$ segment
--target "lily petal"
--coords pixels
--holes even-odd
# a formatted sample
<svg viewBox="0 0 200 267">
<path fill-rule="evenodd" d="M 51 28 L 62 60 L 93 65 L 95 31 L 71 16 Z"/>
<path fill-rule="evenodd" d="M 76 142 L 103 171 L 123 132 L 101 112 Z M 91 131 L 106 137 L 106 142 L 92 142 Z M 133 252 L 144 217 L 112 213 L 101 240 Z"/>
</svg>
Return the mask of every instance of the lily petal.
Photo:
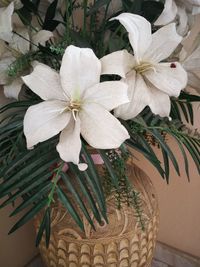
<svg viewBox="0 0 200 267">
<path fill-rule="evenodd" d="M 61 82 L 62 86 L 68 96 L 69 94 L 71 98 L 76 98 L 81 96 L 85 89 L 93 86 L 98 83 L 99 83 L 100 79 L 101 69 L 101 64 L 99 59 L 95 55 L 92 49 L 86 48 L 79 48 L 71 45 L 67 47 L 67 48 L 63 57 L 60 72 Z"/>
<path fill-rule="evenodd" d="M 155 22 L 154 25 L 158 26 L 161 25 L 165 25 L 171 22 L 175 19 L 177 12 L 177 7 L 174 0 L 165 0 L 165 3 L 164 8 L 161 14 Z"/>
<path fill-rule="evenodd" d="M 100 59 L 101 60 L 102 68 L 102 74 L 115 74 L 125 78 L 127 73 L 133 68 L 135 60 L 133 55 L 132 55 L 126 50 L 120 50 L 122 51 L 117 51 L 107 55 Z"/>
<path fill-rule="evenodd" d="M 183 68 L 180 63 L 176 62 L 172 63 L 160 63 L 156 65 L 155 66 L 155 71 L 151 70 L 147 72 L 144 73 L 144 75 L 147 79 L 149 81 L 157 88 L 164 92 L 170 96 L 173 96 L 178 97 L 180 93 L 180 91 L 186 87 L 187 83 L 187 74 L 185 70 Z"/>
<path fill-rule="evenodd" d="M 45 101 L 41 103 L 31 106 L 27 111 L 24 118 L 24 133 L 26 137 L 27 143 L 27 148 L 31 148 L 35 145 L 48 139 L 56 135 L 66 127 L 70 120 L 71 116 L 71 112 L 64 112 L 66 106 L 65 102 L 53 100 L 55 101 Z"/>
<path fill-rule="evenodd" d="M 113 20 L 115 19 L 120 21 L 120 22 L 125 28 L 129 34 L 129 40 L 134 51 L 134 55 L 138 63 L 142 58 L 144 54 L 147 50 L 151 43 L 152 38 L 151 31 L 151 25 L 144 17 L 137 15 L 136 15 L 129 13 L 123 13 L 118 16 L 114 18 L 110 19 Z"/>
<path fill-rule="evenodd" d="M 10 42 L 12 38 L 12 15 L 14 11 L 14 4 L 12 1 L 9 6 L 5 8 L 0 8 L 0 39 L 1 39 L 7 42 Z"/>
<path fill-rule="evenodd" d="M 175 49 L 182 40 L 181 36 L 177 34 L 176 30 L 176 26 L 175 23 L 171 23 L 161 28 L 152 35 L 152 42 L 148 50 L 145 54 L 143 59 L 144 61 L 146 60 L 152 62 L 157 63 L 165 59 L 170 56 Z"/>
<path fill-rule="evenodd" d="M 180 8 L 178 5 L 178 9 L 177 14 L 179 18 L 179 23 L 177 27 L 177 31 L 181 36 L 185 36 L 187 33 L 189 29 L 188 22 L 188 17 L 185 7 L 180 6 Z"/>
<path fill-rule="evenodd" d="M 99 104 L 105 108 L 106 109 L 110 111 L 117 107 L 118 106 L 129 102 L 129 97 L 128 99 L 127 91 L 128 87 L 126 83 L 119 81 L 110 81 L 106 82 L 103 82 L 96 85 L 91 88 L 87 89 L 85 92 L 83 100 L 84 102 L 84 98 L 88 103 L 95 103 Z"/>
<path fill-rule="evenodd" d="M 136 74 L 136 73 L 137 72 L 133 71 L 128 74 L 126 79 L 122 79 L 128 84 L 128 94 L 130 101 L 131 102 L 123 105 L 122 105 L 115 109 L 115 116 L 121 118 L 125 120 L 132 119 L 138 115 L 150 102 L 149 93 L 149 91 L 144 80 L 140 74 Z"/>
<path fill-rule="evenodd" d="M 40 31 L 33 35 L 32 36 L 32 42 L 34 45 L 32 46 L 32 50 L 37 50 L 37 47 L 35 47 L 39 45 L 39 44 L 44 46 L 47 41 L 51 38 L 53 37 L 53 33 L 50 31 L 44 30 L 40 30 Z"/>
<path fill-rule="evenodd" d="M 171 104 L 169 96 L 165 93 L 150 85 L 148 86 L 149 90 L 149 95 L 150 95 L 149 99 L 150 101 L 148 105 L 153 113 L 162 117 L 169 117 L 171 106 Z"/>
<path fill-rule="evenodd" d="M 87 164 L 82 163 L 79 163 L 79 160 L 81 148 L 80 129 L 81 126 L 79 117 L 76 117 L 76 121 L 75 122 L 72 118 L 68 125 L 61 133 L 59 142 L 56 148 L 59 153 L 60 157 L 66 162 L 72 162 L 77 165 L 78 165 L 79 169 L 83 171 L 87 168 Z"/>
<path fill-rule="evenodd" d="M 187 70 L 189 71 L 192 70 L 196 70 L 200 69 L 200 46 L 198 46 L 191 55 L 186 58 L 182 63 L 183 67 Z"/>
<path fill-rule="evenodd" d="M 54 99 L 61 100 L 66 100 L 67 98 L 64 93 L 61 86 L 59 74 L 48 66 L 40 63 L 36 65 L 32 73 L 29 75 L 22 77 L 22 78 L 24 82 L 32 91 L 38 95 L 44 100 L 56 100 Z"/>
<path fill-rule="evenodd" d="M 5 85 L 4 86 L 4 93 L 7 98 L 11 98 L 18 99 L 18 96 L 21 90 L 23 83 L 22 79 L 20 78 L 18 78 L 16 79 L 9 84 Z"/>
<path fill-rule="evenodd" d="M 15 31 L 20 35 L 14 34 L 13 35 L 12 40 L 9 44 L 10 47 L 14 49 L 20 54 L 20 53 L 25 54 L 30 51 L 30 45 L 29 41 L 30 41 L 28 30 L 27 28 L 20 28 Z M 24 38 L 26 39 L 23 39 Z"/>
<path fill-rule="evenodd" d="M 92 104 L 84 105 L 84 109 L 80 112 L 81 128 L 81 133 L 83 137 L 87 142 L 90 145 L 95 148 L 104 149 L 111 149 L 118 148 L 125 140 L 129 138 L 129 135 L 127 131 L 117 119 L 109 112 L 99 105 L 94 103 Z"/>
</svg>

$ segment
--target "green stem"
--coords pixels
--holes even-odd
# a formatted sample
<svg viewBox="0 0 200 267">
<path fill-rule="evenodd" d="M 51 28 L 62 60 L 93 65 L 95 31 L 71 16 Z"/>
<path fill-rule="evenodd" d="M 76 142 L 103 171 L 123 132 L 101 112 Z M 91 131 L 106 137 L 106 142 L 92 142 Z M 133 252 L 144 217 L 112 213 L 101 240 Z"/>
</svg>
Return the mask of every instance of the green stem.
<svg viewBox="0 0 200 267">
<path fill-rule="evenodd" d="M 69 2 L 70 1 L 66 0 L 66 30 L 65 37 L 67 42 L 67 46 L 69 43 L 69 28 L 70 24 L 69 17 Z"/>
<path fill-rule="evenodd" d="M 21 38 L 28 42 L 32 45 L 38 48 L 39 48 L 39 46 L 35 44 L 30 40 L 26 38 L 20 34 L 14 31 L 12 32 L 17 35 Z"/>
<path fill-rule="evenodd" d="M 55 190 L 56 190 L 57 184 L 60 178 L 60 173 L 62 170 L 64 163 L 60 163 L 62 164 L 55 170 L 57 170 L 56 174 L 53 178 L 52 183 L 53 185 L 51 190 L 48 196 L 48 201 L 47 206 L 50 207 L 51 203 L 52 203 Z"/>
<path fill-rule="evenodd" d="M 85 39 L 87 32 L 87 10 L 88 0 L 84 0 L 83 5 L 84 12 L 83 19 L 83 36 Z"/>
</svg>

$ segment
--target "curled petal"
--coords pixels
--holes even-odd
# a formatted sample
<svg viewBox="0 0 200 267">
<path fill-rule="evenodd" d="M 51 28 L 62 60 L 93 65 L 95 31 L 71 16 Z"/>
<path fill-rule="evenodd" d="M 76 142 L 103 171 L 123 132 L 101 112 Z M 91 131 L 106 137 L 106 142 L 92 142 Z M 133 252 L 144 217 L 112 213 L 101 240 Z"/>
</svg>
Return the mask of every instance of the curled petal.
<svg viewBox="0 0 200 267">
<path fill-rule="evenodd" d="M 180 93 L 180 91 L 186 87 L 187 83 L 187 74 L 185 70 L 183 68 L 180 63 L 176 62 L 172 63 L 160 63 L 155 66 L 155 71 L 151 70 L 145 73 L 144 75 L 148 81 L 152 83 L 155 87 L 164 92 L 170 96 L 173 96 L 178 97 Z"/>
<path fill-rule="evenodd" d="M 66 127 L 69 122 L 71 115 L 72 114 L 68 112 L 64 112 L 66 107 L 65 103 L 61 101 L 45 101 L 39 104 L 31 106 L 27 111 L 24 118 L 24 133 L 26 137 L 27 143 L 27 148 L 31 148 L 38 143 L 46 140 L 56 135 Z"/>
<path fill-rule="evenodd" d="M 125 28 L 129 34 L 129 40 L 131 44 L 134 51 L 134 55 L 136 59 L 137 63 L 138 62 L 142 59 L 143 55 L 147 50 L 151 43 L 151 37 L 152 39 L 151 32 L 151 25 L 144 17 L 137 15 L 136 15 L 129 13 L 123 13 L 118 16 L 114 18 L 111 20 L 115 19 L 120 21 L 120 22 Z"/>
<path fill-rule="evenodd" d="M 87 142 L 91 146 L 95 148 L 102 149 L 111 149 L 118 148 L 125 140 L 129 138 L 129 135 L 127 131 L 117 119 L 109 112 L 99 105 L 95 104 L 89 104 L 84 106 L 84 109 L 80 112 L 81 126 L 81 133 L 83 137 Z"/>
<path fill-rule="evenodd" d="M 102 58 L 101 57 L 102 70 L 102 74 L 115 74 L 125 78 L 127 73 L 133 68 L 135 61 L 134 56 L 127 52 L 129 51 L 126 50 L 120 50 L 122 51 L 117 51 L 107 55 Z"/>
<path fill-rule="evenodd" d="M 171 22 L 175 19 L 177 12 L 177 7 L 174 0 L 165 0 L 165 3 L 164 8 L 161 14 L 155 22 L 154 25 L 158 26 L 159 25 L 165 25 Z"/>
<path fill-rule="evenodd" d="M 59 74 L 48 66 L 40 63 L 36 65 L 32 73 L 29 75 L 22 77 L 22 78 L 24 82 L 32 91 L 38 95 L 44 100 L 55 100 L 55 99 L 60 100 L 64 100 L 68 99 L 61 87 Z"/>
<path fill-rule="evenodd" d="M 123 80 L 128 84 L 128 94 L 130 101 L 129 103 L 125 104 L 122 105 L 115 109 L 115 116 L 121 118 L 125 120 L 132 119 L 138 115 L 149 103 L 150 102 L 149 97 L 149 91 L 147 86 L 144 80 L 140 74 L 136 74 L 136 73 L 137 72 L 133 71 L 129 73 L 127 77 L 127 78 Z"/>
<path fill-rule="evenodd" d="M 73 98 L 77 98 L 83 94 L 84 90 L 95 85 L 95 84 L 99 83 L 100 79 L 101 69 L 101 64 L 99 59 L 95 55 L 92 49 L 86 48 L 79 48 L 71 45 L 67 47 L 67 48 L 63 57 L 60 71 L 61 83 L 63 88 L 68 95 Z"/>
<path fill-rule="evenodd" d="M 61 133 L 59 142 L 57 146 L 57 151 L 58 151 L 61 158 L 66 162 L 72 162 L 77 165 L 78 165 L 79 169 L 83 171 L 87 168 L 87 164 L 81 163 L 79 163 L 79 160 L 81 148 L 80 129 L 80 120 L 78 116 L 77 116 L 75 122 L 72 118 L 71 120 L 67 127 Z"/>
<path fill-rule="evenodd" d="M 119 81 L 109 81 L 107 82 L 103 82 L 96 85 L 91 88 L 87 89 L 84 95 L 83 102 L 85 98 L 86 103 L 96 103 L 102 106 L 106 109 L 110 111 L 117 107 L 118 106 L 123 104 L 129 102 L 129 99 L 127 93 L 127 89 L 128 87 L 126 83 Z"/>
<path fill-rule="evenodd" d="M 178 45 L 182 40 L 181 36 L 177 34 L 176 30 L 176 26 L 174 22 L 170 24 L 165 26 L 161 28 L 152 35 L 152 42 L 148 50 L 145 54 L 143 60 L 147 60 L 148 61 L 157 63 L 165 59 L 171 55 Z"/>
<path fill-rule="evenodd" d="M 162 117 L 169 117 L 170 112 L 171 104 L 169 96 L 165 93 L 161 91 L 149 84 L 148 89 L 149 87 L 149 101 L 148 105 L 153 113 Z"/>
<path fill-rule="evenodd" d="M 185 36 L 187 34 L 189 26 L 188 28 L 188 17 L 185 7 L 180 6 L 182 7 L 178 7 L 178 9 L 177 13 L 179 21 L 179 25 L 177 26 L 177 30 L 178 34 L 182 35 L 180 36 Z"/>
<path fill-rule="evenodd" d="M 7 42 L 10 42 L 12 38 L 12 15 L 14 11 L 14 4 L 12 1 L 9 6 L 5 8 L 0 8 L 0 39 L 1 39 Z"/>
</svg>

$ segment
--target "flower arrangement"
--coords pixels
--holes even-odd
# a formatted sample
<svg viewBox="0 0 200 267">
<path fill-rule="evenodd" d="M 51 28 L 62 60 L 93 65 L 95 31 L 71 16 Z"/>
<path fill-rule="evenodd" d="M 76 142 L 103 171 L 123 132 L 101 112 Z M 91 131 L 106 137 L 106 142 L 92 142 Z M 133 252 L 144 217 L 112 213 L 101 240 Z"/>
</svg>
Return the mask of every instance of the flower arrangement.
<svg viewBox="0 0 200 267">
<path fill-rule="evenodd" d="M 68 191 L 90 224 L 94 227 L 93 222 L 84 203 L 82 195 L 89 201 L 94 218 L 100 223 L 103 219 L 107 222 L 106 197 L 112 194 L 117 194 L 117 206 L 126 199 L 128 206 L 132 202 L 140 217 L 139 205 L 140 197 L 130 184 L 126 175 L 126 161 L 135 150 L 143 154 L 152 164 L 168 183 L 170 176 L 169 161 L 180 175 L 180 166 L 167 141 L 169 135 L 177 142 L 184 159 L 186 172 L 189 179 L 188 154 L 191 156 L 199 171 L 199 148 L 200 142 L 198 132 L 188 129 L 188 124 L 193 124 L 193 111 L 192 102 L 199 102 L 200 78 L 197 73 L 200 68 L 200 56 L 199 35 L 193 40 L 190 51 L 186 51 L 183 44 L 189 37 L 200 9 L 200 1 L 178 1 L 169 0 L 163 1 L 135 0 L 113 1 L 109 0 L 83 1 L 45 0 L 1 1 L 0 2 L 0 80 L 5 96 L 10 99 L 9 103 L 1 106 L 0 151 L 1 173 L 0 196 L 3 200 L 1 209 L 21 197 L 22 201 L 12 212 L 11 217 L 26 209 L 25 213 L 9 232 L 12 233 L 31 219 L 41 210 L 45 211 L 37 236 L 37 246 L 45 231 L 47 246 L 50 238 L 50 219 L 51 207 L 56 198 L 61 201 L 79 227 L 84 230 L 83 223 L 75 207 L 68 197 Z M 159 159 L 154 150 L 153 146 L 158 146 L 162 152 L 163 158 Z M 74 184 L 69 173 L 78 179 L 79 183 Z M 133 201 L 129 203 L 130 192 L 135 192 Z M 189 92 L 189 86 L 196 90 L 195 95 Z M 102 166 L 101 175 L 97 172 L 99 164 Z"/>
</svg>

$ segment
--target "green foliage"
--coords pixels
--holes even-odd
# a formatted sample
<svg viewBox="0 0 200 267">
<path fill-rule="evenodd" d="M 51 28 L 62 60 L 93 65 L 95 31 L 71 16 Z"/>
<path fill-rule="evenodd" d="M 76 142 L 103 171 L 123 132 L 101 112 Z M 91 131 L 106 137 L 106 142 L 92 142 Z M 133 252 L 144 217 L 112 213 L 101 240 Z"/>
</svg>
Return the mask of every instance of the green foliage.
<svg viewBox="0 0 200 267">
<path fill-rule="evenodd" d="M 131 136 L 131 139 L 127 141 L 130 146 L 143 154 L 156 168 L 162 176 L 169 183 L 170 172 L 169 163 L 170 160 L 175 169 L 177 174 L 180 175 L 180 167 L 175 155 L 173 151 L 167 143 L 168 136 L 172 137 L 176 142 L 182 154 L 184 160 L 186 173 L 189 180 L 189 164 L 187 155 L 186 150 L 188 151 L 194 162 L 199 173 L 200 171 L 200 152 L 199 154 L 200 140 L 199 135 L 195 132 L 194 134 L 184 125 L 178 120 L 169 121 L 167 118 L 161 118 L 152 114 L 148 108 L 143 111 L 143 113 L 137 118 L 124 124 L 128 129 Z M 163 166 L 161 165 L 158 157 L 152 148 L 152 145 L 157 145 L 161 150 L 163 158 Z"/>
</svg>

